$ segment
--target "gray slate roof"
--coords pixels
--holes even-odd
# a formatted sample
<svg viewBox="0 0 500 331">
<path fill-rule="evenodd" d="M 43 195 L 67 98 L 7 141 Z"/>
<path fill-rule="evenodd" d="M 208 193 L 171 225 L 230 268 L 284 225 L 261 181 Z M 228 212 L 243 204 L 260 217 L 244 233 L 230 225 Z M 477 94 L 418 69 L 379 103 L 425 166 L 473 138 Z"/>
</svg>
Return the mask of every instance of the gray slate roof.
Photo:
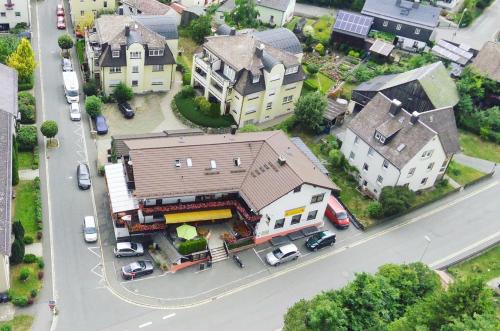
<svg viewBox="0 0 500 331">
<path fill-rule="evenodd" d="M 293 137 L 289 139 L 307 156 L 307 158 L 324 174 L 328 176 L 329 172 L 321 162 L 311 150 L 304 142 L 300 137 Z"/>
<path fill-rule="evenodd" d="M 135 21 L 139 22 L 147 28 L 153 31 L 162 36 L 167 40 L 174 39 L 178 39 L 178 33 L 176 19 L 173 17 L 168 16 L 146 15 L 138 15 L 133 17 Z"/>
<path fill-rule="evenodd" d="M 13 121 L 18 112 L 17 97 L 17 73 L 18 72 L 0 63 L 0 254 L 10 256 L 11 250 L 11 208 L 12 186 L 12 175 L 11 170 L 12 164 L 12 151 Z"/>
<path fill-rule="evenodd" d="M 275 47 L 293 54 L 299 54 L 303 52 L 303 50 L 299 40 L 293 32 L 285 28 L 276 28 L 253 33 L 252 35 L 257 39 L 261 41 L 269 44 Z"/>
<path fill-rule="evenodd" d="M 395 0 L 366 0 L 363 8 L 361 12 L 362 14 L 379 18 L 426 27 L 432 29 L 438 25 L 441 8 L 421 4 L 416 8 L 412 8 L 413 1 L 402 0 L 400 5 L 398 7 Z"/>
<path fill-rule="evenodd" d="M 217 28 L 215 34 L 218 35 L 229 35 L 231 31 L 231 27 L 229 25 L 225 24 L 220 24 Z"/>
<path fill-rule="evenodd" d="M 411 159 L 434 137 L 438 135 L 446 154 L 452 154 L 458 151 L 458 135 L 452 107 L 437 109 L 424 113 L 419 113 L 419 119 L 415 125 L 410 123 L 411 114 L 404 109 L 401 109 L 396 116 L 389 115 L 389 111 L 392 101 L 381 93 L 378 93 L 348 125 L 348 128 L 397 168 L 402 169 L 407 163 Z M 374 139 L 375 130 L 383 132 L 388 135 L 392 133 L 393 135 L 385 145 Z M 406 145 L 400 152 L 396 149 L 402 144 Z"/>
</svg>

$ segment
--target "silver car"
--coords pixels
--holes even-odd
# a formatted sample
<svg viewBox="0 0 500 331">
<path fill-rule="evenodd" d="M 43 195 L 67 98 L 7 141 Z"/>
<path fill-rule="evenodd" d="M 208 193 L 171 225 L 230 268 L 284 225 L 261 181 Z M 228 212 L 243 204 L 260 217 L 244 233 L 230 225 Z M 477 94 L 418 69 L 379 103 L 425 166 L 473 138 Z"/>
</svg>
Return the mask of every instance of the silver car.
<svg viewBox="0 0 500 331">
<path fill-rule="evenodd" d="M 72 65 L 71 60 L 66 58 L 62 58 L 61 63 L 62 70 L 65 72 L 69 72 L 73 71 L 73 69 Z"/>
<path fill-rule="evenodd" d="M 276 249 L 266 255 L 266 260 L 269 265 L 273 266 L 277 266 L 282 263 L 297 259 L 301 255 L 296 245 L 292 244 L 287 244 Z"/>
<path fill-rule="evenodd" d="M 79 106 L 79 104 L 75 102 L 70 104 L 70 119 L 73 121 L 80 121 L 81 119 L 81 114 Z"/>
<path fill-rule="evenodd" d="M 139 256 L 143 255 L 144 251 L 143 247 L 141 243 L 129 242 L 119 242 L 121 243 L 117 243 L 114 249 L 114 253 L 116 257 Z"/>
</svg>

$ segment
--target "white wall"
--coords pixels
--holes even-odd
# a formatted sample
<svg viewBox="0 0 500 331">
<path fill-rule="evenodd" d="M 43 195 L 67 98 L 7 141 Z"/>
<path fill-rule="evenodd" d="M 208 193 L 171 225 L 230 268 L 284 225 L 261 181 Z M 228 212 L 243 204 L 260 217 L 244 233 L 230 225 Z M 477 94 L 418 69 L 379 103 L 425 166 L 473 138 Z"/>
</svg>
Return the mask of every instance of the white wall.
<svg viewBox="0 0 500 331">
<path fill-rule="evenodd" d="M 9 272 L 10 268 L 9 261 L 9 257 L 5 255 L 0 255 L 0 292 L 4 292 L 8 290 L 10 287 L 10 274 Z"/>
<path fill-rule="evenodd" d="M 3 1 L 1 6 L 0 13 L 1 13 L 0 20 L 0 24 L 9 24 L 9 28 L 12 29 L 19 23 L 25 23 L 30 27 L 30 21 L 29 0 L 12 0 L 13 5 L 12 9 L 7 10 L 6 6 L 5 8 L 6 1 Z M 55 27 L 55 18 L 54 20 L 54 29 Z"/>
</svg>

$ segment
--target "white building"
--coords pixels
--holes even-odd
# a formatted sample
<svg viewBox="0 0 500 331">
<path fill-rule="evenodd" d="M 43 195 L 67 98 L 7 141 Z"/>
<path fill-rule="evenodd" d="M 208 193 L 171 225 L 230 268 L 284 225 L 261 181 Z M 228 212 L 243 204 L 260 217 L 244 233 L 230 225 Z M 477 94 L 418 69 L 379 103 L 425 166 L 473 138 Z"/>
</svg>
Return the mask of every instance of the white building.
<svg viewBox="0 0 500 331">
<path fill-rule="evenodd" d="M 292 20 L 296 1 L 294 0 L 255 0 L 255 7 L 259 14 L 258 20 L 264 24 L 280 27 Z M 224 14 L 232 11 L 236 7 L 235 0 L 227 0 L 218 8 L 215 14 L 215 19 L 217 23 L 221 24 L 225 22 Z"/>
<path fill-rule="evenodd" d="M 29 0 L 15 0 L 17 1 L 10 0 L 6 0 L 4 4 L 0 10 L 0 31 L 8 31 L 13 28 L 15 28 L 18 23 L 24 23 L 28 26 L 30 26 L 30 17 Z"/>
<path fill-rule="evenodd" d="M 452 107 L 446 107 L 421 113 L 414 112 L 410 113 L 401 107 L 401 103 L 397 100 L 391 100 L 379 92 L 349 124 L 342 144 L 341 151 L 351 164 L 359 170 L 358 180 L 362 190 L 378 198 L 384 186 L 401 186 L 406 185 L 414 192 L 432 187 L 438 179 L 442 178 L 450 160 L 455 152 L 459 151 L 458 134 Z"/>
</svg>

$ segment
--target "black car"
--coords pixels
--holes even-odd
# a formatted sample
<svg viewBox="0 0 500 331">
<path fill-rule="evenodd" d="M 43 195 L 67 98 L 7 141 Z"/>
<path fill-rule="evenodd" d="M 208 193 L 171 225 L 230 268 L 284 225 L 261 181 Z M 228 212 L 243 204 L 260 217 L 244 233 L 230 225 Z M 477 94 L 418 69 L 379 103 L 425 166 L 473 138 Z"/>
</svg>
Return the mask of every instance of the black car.
<svg viewBox="0 0 500 331">
<path fill-rule="evenodd" d="M 153 273 L 154 269 L 153 263 L 149 260 L 138 260 L 140 261 L 133 262 L 127 265 L 122 267 L 122 275 L 123 279 L 128 280 L 147 275 Z"/>
<path fill-rule="evenodd" d="M 83 163 L 82 163 L 77 166 L 77 178 L 78 186 L 79 188 L 84 190 L 89 189 L 91 185 L 90 174 L 89 168 L 87 164 Z"/>
<path fill-rule="evenodd" d="M 125 118 L 133 118 L 135 114 L 134 110 L 132 108 L 128 103 L 124 102 L 123 103 L 119 103 L 118 106 L 119 110 L 121 111 Z"/>
<path fill-rule="evenodd" d="M 317 233 L 310 237 L 305 244 L 308 249 L 314 251 L 329 246 L 333 246 L 333 245 L 336 241 L 336 234 L 330 231 L 324 231 Z"/>
</svg>

